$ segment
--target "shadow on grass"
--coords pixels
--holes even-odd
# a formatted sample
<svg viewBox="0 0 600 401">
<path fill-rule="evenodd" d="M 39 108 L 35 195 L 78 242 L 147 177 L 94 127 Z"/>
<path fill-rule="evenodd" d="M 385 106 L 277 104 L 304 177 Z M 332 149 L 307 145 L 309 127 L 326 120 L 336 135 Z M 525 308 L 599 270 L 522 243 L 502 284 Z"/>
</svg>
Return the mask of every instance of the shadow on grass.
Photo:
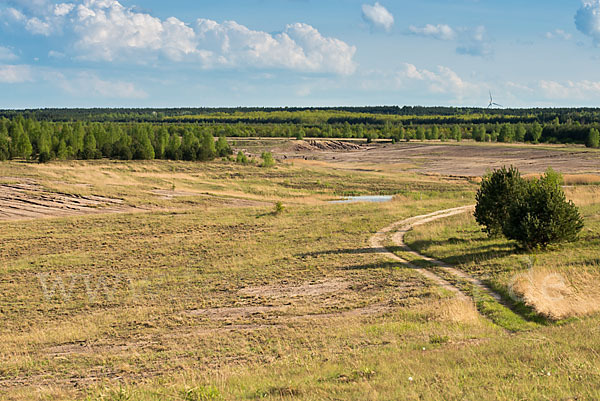
<svg viewBox="0 0 600 401">
<path fill-rule="evenodd" d="M 341 267 L 341 270 L 360 270 L 381 269 L 392 269 L 401 267 L 405 267 L 401 263 L 395 262 L 376 262 L 372 263 L 357 265 L 345 266 Z"/>
<path fill-rule="evenodd" d="M 297 257 L 303 258 L 308 257 L 316 257 L 326 255 L 351 254 L 370 254 L 377 253 L 386 252 L 386 248 L 352 248 L 348 249 L 336 249 L 304 253 L 295 255 Z"/>
<path fill-rule="evenodd" d="M 470 248 L 471 252 L 467 253 L 461 253 L 460 255 L 439 259 L 450 264 L 457 264 L 487 260 L 495 258 L 499 258 L 520 252 L 512 243 L 502 244 L 489 243 Z M 443 247 L 448 245 L 458 243 L 450 239 L 446 241 L 434 241 L 422 240 L 411 242 L 408 246 L 414 250 L 425 255 L 430 256 L 425 250 L 435 246 Z M 406 250 L 401 247 L 388 247 L 392 251 L 401 251 Z M 487 239 L 473 241 L 461 240 L 462 243 L 483 242 Z"/>
</svg>

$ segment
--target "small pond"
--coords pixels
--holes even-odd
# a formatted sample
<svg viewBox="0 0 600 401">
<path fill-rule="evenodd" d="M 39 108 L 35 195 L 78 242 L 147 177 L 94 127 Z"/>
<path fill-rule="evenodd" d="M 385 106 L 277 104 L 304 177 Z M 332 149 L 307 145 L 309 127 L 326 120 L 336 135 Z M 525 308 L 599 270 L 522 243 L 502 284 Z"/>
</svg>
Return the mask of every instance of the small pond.
<svg viewBox="0 0 600 401">
<path fill-rule="evenodd" d="M 393 197 L 392 195 L 372 195 L 370 196 L 354 196 L 344 197 L 343 199 L 337 200 L 329 201 L 329 203 L 340 204 L 352 203 L 363 202 L 367 202 L 378 203 L 391 201 Z"/>
</svg>

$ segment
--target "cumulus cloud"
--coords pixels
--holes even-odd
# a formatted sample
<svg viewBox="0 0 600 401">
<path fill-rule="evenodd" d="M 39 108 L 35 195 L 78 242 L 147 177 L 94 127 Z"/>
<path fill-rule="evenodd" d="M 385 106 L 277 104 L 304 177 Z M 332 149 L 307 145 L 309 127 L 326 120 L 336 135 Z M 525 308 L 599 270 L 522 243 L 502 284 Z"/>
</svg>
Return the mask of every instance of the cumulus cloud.
<svg viewBox="0 0 600 401">
<path fill-rule="evenodd" d="M 46 7 L 49 11 L 44 18 L 20 14 L 27 30 L 35 34 L 50 35 L 65 27 L 76 37 L 73 46 L 79 58 L 96 61 L 119 61 L 149 63 L 163 58 L 173 61 L 193 63 L 202 68 L 273 68 L 288 69 L 306 72 L 321 72 L 343 74 L 352 74 L 356 67 L 353 59 L 356 49 L 339 39 L 325 37 L 312 26 L 299 23 L 287 25 L 283 31 L 275 34 L 250 29 L 234 21 L 218 22 L 200 18 L 193 24 L 188 24 L 174 17 L 163 19 L 125 7 L 117 0 L 83 0 L 81 4 L 61 3 Z"/>
<path fill-rule="evenodd" d="M 383 6 L 377 1 L 374 5 L 364 4 L 362 5 L 362 9 L 363 17 L 372 27 L 377 28 L 382 28 L 389 32 L 394 24 L 394 18 L 392 14 Z"/>
<path fill-rule="evenodd" d="M 485 57 L 492 54 L 492 48 L 489 40 L 487 36 L 487 32 L 484 26 L 475 27 L 477 28 L 464 30 L 459 44 L 456 50 L 458 54 L 477 56 Z"/>
<path fill-rule="evenodd" d="M 447 94 L 452 96 L 458 100 L 462 100 L 465 96 L 480 90 L 479 85 L 467 81 L 461 78 L 458 74 L 448 67 L 442 66 L 438 66 L 436 72 L 425 69 L 419 69 L 414 65 L 409 63 L 405 63 L 402 69 L 396 73 L 396 82 L 399 87 L 411 86 L 417 83 L 425 86 L 429 92 L 439 94 Z"/>
<path fill-rule="evenodd" d="M 92 96 L 117 99 L 140 99 L 147 98 L 148 94 L 144 91 L 138 88 L 132 83 L 118 80 L 114 81 L 101 79 L 96 74 L 85 72 L 81 72 L 72 77 L 67 78 L 61 73 L 56 73 L 50 74 L 52 78 L 62 89 L 71 94 L 77 96 Z M 46 78 L 50 78 L 47 73 Z"/>
<path fill-rule="evenodd" d="M 8 48 L 1 46 L 0 47 L 0 61 L 13 61 L 17 59 L 18 58 L 13 52 L 13 51 Z"/>
<path fill-rule="evenodd" d="M 31 68 L 26 65 L 0 65 L 0 83 L 7 83 L 11 84 L 29 82 L 33 80 Z"/>
<path fill-rule="evenodd" d="M 456 51 L 458 54 L 484 57 L 492 54 L 492 48 L 484 26 L 480 26 L 473 28 L 463 28 L 465 27 L 454 28 L 445 24 L 426 24 L 425 26 L 419 27 L 411 25 L 408 30 L 408 34 L 444 41 L 456 41 Z"/>
<path fill-rule="evenodd" d="M 552 40 L 557 39 L 570 40 L 572 37 L 572 35 L 568 33 L 561 29 L 555 29 L 554 31 L 548 32 L 545 34 L 546 38 Z"/>
<path fill-rule="evenodd" d="M 429 37 L 441 40 L 453 40 L 456 36 L 456 32 L 449 26 L 445 24 L 431 25 L 433 24 L 428 24 L 422 27 L 418 27 L 411 25 L 409 28 L 410 33 L 420 36 Z"/>
<path fill-rule="evenodd" d="M 560 99 L 562 100 L 567 99 L 580 100 L 597 99 L 600 94 L 600 82 L 584 80 L 575 82 L 573 81 L 568 81 L 564 83 L 553 81 L 547 81 L 543 80 L 538 83 L 540 88 L 546 97 L 553 99 Z"/>
<path fill-rule="evenodd" d="M 600 46 L 600 0 L 586 0 L 578 10 L 575 16 L 575 24 L 577 29 L 584 34 L 592 38 L 596 46 Z"/>
</svg>

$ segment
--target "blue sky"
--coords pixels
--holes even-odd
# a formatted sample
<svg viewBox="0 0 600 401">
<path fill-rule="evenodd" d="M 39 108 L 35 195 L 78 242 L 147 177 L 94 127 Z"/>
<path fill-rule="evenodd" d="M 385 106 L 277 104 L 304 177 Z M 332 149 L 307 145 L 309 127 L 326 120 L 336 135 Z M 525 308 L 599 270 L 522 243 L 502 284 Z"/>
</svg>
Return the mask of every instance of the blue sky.
<svg viewBox="0 0 600 401">
<path fill-rule="evenodd" d="M 414 1 L 394 0 L 366 1 L 344 0 L 258 0 L 182 1 L 90 0 L 72 1 L 32 0 L 0 0 L 0 108 L 66 107 L 283 106 L 388 105 L 430 105 L 487 106 L 491 90 L 495 101 L 509 107 L 552 106 L 600 106 L 600 0 L 424 0 Z"/>
</svg>

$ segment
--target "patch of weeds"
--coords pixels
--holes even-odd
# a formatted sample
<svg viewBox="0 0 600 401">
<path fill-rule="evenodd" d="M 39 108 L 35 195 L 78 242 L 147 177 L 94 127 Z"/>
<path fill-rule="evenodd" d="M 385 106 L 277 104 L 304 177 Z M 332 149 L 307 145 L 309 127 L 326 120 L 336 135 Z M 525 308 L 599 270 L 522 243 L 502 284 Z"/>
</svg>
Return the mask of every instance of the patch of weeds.
<svg viewBox="0 0 600 401">
<path fill-rule="evenodd" d="M 200 386 L 183 390 L 181 393 L 183 400 L 188 401 L 205 401 L 222 400 L 224 399 L 220 392 L 216 387 L 212 386 Z"/>
<path fill-rule="evenodd" d="M 364 367 L 358 370 L 354 370 L 348 374 L 342 373 L 338 373 L 331 379 L 342 383 L 350 383 L 357 382 L 363 380 L 369 380 L 375 376 L 376 372 L 372 369 L 368 367 Z"/>
<path fill-rule="evenodd" d="M 122 386 L 117 390 L 112 389 L 102 393 L 98 396 L 94 398 L 88 398 L 89 401 L 128 401 L 133 400 L 133 394 L 128 390 Z"/>
<path fill-rule="evenodd" d="M 444 344 L 449 342 L 449 338 L 448 336 L 436 335 L 431 335 L 429 340 L 430 344 Z"/>
<path fill-rule="evenodd" d="M 254 398 L 257 399 L 266 398 L 271 396 L 290 397 L 294 397 L 299 396 L 303 393 L 299 389 L 289 386 L 272 386 L 264 390 L 257 390 L 255 394 L 254 393 Z"/>
</svg>

